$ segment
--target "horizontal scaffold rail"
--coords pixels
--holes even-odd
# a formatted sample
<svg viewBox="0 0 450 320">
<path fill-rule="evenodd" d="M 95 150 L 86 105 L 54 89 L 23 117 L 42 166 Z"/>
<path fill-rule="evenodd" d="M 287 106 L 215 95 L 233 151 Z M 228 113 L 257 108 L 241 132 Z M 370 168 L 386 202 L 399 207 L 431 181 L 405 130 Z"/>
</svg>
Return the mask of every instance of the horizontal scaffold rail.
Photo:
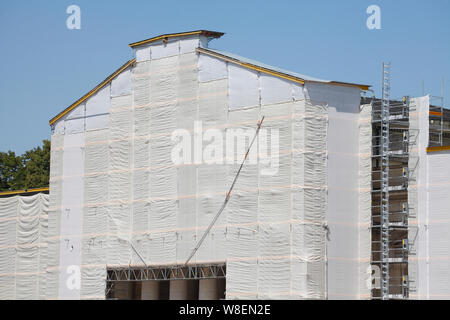
<svg viewBox="0 0 450 320">
<path fill-rule="evenodd" d="M 225 278 L 226 274 L 226 268 L 225 264 L 209 264 L 207 265 L 197 265 L 187 266 L 183 265 L 177 266 L 159 266 L 137 267 L 128 266 L 124 267 L 107 268 L 107 281 L 110 282 L 133 281 L 153 281 L 176 280 L 187 280 L 214 279 Z"/>
</svg>

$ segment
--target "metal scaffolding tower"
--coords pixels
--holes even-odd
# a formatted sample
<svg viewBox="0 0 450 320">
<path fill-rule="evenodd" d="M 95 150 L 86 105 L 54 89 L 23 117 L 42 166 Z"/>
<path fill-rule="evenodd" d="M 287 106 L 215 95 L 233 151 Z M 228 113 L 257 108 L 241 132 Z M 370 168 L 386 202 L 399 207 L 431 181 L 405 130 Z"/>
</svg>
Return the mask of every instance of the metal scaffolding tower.
<svg viewBox="0 0 450 320">
<path fill-rule="evenodd" d="M 382 299 L 389 299 L 389 287 L 390 283 L 389 276 L 389 199 L 389 163 L 390 141 L 390 112 L 389 108 L 390 98 L 390 62 L 386 63 L 383 63 L 383 80 L 382 95 L 381 118 L 381 196 L 380 200 L 381 212 L 381 253 L 382 257 L 381 262 L 381 289 Z"/>
<path fill-rule="evenodd" d="M 441 96 L 430 96 L 430 102 L 437 101 L 439 105 L 435 105 L 430 103 L 429 112 L 429 117 L 430 121 L 429 126 L 429 146 L 433 147 L 434 146 L 444 146 L 444 80 L 442 80 Z"/>
<path fill-rule="evenodd" d="M 410 101 L 409 96 L 399 100 L 390 100 L 390 63 L 383 63 L 382 84 L 382 99 L 370 99 L 362 98 L 361 104 L 371 103 L 372 107 L 372 186 L 371 190 L 372 196 L 372 252 L 371 265 L 379 269 L 374 270 L 378 276 L 378 282 L 373 283 L 371 294 L 373 299 L 406 299 L 409 295 L 408 264 L 409 249 L 408 240 L 408 219 L 409 215 L 408 196 L 408 189 L 410 176 L 409 163 L 410 140 L 409 117 Z"/>
</svg>

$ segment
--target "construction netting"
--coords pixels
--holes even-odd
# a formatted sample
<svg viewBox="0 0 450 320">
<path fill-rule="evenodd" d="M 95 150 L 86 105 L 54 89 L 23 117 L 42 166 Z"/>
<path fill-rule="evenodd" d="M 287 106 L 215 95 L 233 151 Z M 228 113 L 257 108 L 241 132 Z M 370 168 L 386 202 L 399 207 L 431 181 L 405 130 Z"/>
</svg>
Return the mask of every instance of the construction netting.
<svg viewBox="0 0 450 320">
<path fill-rule="evenodd" d="M 258 144 L 252 152 L 267 148 L 259 162 L 244 166 L 225 210 L 190 263 L 201 264 L 227 261 L 227 298 L 323 298 L 325 294 L 325 247 L 327 107 L 307 100 L 300 94 L 302 85 L 267 76 L 207 57 L 192 52 L 173 54 L 167 48 L 169 56 L 136 62 L 131 75 L 131 92 L 122 91 L 120 95 L 111 95 L 109 128 L 52 136 L 51 212 L 56 215 L 51 224 L 59 230 L 49 240 L 60 260 L 49 266 L 49 283 L 59 291 L 53 291 L 49 298 L 104 298 L 106 269 L 127 265 L 180 265 L 184 263 L 221 205 L 245 152 L 245 148 L 226 150 L 227 140 L 235 130 L 254 130 L 259 120 L 265 115 L 263 127 L 270 143 L 266 145 Z M 179 129 L 186 130 L 194 143 L 209 133 L 221 142 L 224 152 L 222 161 L 214 154 L 212 163 L 206 163 L 197 147 L 192 147 L 192 158 L 175 164 L 173 154 L 177 141 L 172 134 Z M 66 270 L 73 265 L 80 265 L 81 283 L 79 292 L 66 287 L 72 274 Z M 53 194 L 53 188 L 63 190 Z"/>
<path fill-rule="evenodd" d="M 356 298 L 366 297 L 366 283 L 370 205 L 370 139 L 360 135 L 371 135 L 370 110 L 359 111 L 359 89 L 311 84 L 307 91 L 301 82 L 287 80 L 196 52 L 203 39 L 194 38 L 145 46 L 136 50 L 137 62 L 56 124 L 52 137 L 50 191 L 48 225 L 45 299 L 105 299 L 107 269 L 116 267 L 169 266 L 183 265 L 222 205 L 259 121 L 265 117 L 256 143 L 238 179 L 227 205 L 189 264 L 226 263 L 226 299 L 291 299 Z M 349 202 L 343 196 L 350 194 Z"/>
<path fill-rule="evenodd" d="M 408 242 L 410 252 L 408 262 L 408 272 L 410 287 L 410 297 L 414 299 L 449 299 L 450 277 L 448 271 L 450 267 L 449 250 L 450 245 L 449 226 L 450 189 L 449 185 L 450 177 L 449 165 L 450 161 L 450 155 L 448 151 L 432 152 L 427 152 L 430 143 L 429 138 L 430 120 L 430 96 L 411 99 L 410 120 L 410 143 L 408 204 L 410 214 L 408 220 L 409 227 Z"/>
<path fill-rule="evenodd" d="M 38 299 L 45 299 L 47 286 L 46 281 L 46 273 L 47 263 L 48 206 L 49 196 L 41 193 L 31 196 L 17 196 L 6 198 L 0 198 L 0 299 L 15 299 L 19 300 Z"/>
</svg>

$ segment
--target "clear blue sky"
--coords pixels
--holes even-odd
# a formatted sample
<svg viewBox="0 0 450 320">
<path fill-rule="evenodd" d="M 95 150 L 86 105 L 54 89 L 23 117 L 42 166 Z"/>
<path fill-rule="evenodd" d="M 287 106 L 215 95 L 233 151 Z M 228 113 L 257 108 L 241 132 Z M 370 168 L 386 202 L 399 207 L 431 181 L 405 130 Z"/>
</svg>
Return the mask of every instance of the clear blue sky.
<svg viewBox="0 0 450 320">
<path fill-rule="evenodd" d="M 422 92 L 422 80 L 425 80 L 425 93 L 440 95 L 441 75 L 446 79 L 446 95 L 450 98 L 450 0 L 421 1 L 353 0 L 337 1 L 333 0 L 257 1 L 240 0 L 214 1 L 140 1 L 136 0 L 120 1 L 92 0 L 64 1 L 39 1 L 9 0 L 0 2 L 0 151 L 12 150 L 19 154 L 41 144 L 41 140 L 50 138 L 48 120 L 86 93 L 132 56 L 129 43 L 161 34 L 203 29 L 225 32 L 225 36 L 211 43 L 211 47 L 228 51 L 286 69 L 325 79 L 371 84 L 379 97 L 382 61 L 392 61 L 392 97 L 400 97 L 404 95 L 419 96 Z M 368 30 L 366 26 L 366 7 L 374 3 L 381 7 L 381 30 Z M 66 25 L 66 7 L 76 3 L 81 9 L 81 30 L 67 30 Z"/>
</svg>

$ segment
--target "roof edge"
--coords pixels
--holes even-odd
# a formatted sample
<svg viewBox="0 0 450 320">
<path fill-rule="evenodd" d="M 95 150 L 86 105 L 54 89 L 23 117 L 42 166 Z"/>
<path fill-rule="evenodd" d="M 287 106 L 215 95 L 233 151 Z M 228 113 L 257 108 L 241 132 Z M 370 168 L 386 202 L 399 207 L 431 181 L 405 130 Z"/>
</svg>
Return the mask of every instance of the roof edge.
<svg viewBox="0 0 450 320">
<path fill-rule="evenodd" d="M 286 74 L 281 72 L 244 62 L 228 56 L 214 52 L 204 48 L 197 48 L 197 52 L 203 53 L 217 58 L 237 64 L 242 66 L 246 68 L 265 73 L 285 79 L 299 83 L 303 84 L 306 82 L 315 82 L 336 85 L 346 86 L 357 87 L 363 90 L 368 90 L 370 87 L 370 85 L 341 82 L 337 81 L 323 82 L 310 80 L 306 80 L 302 78 Z"/>
<path fill-rule="evenodd" d="M 49 190 L 49 187 L 46 187 L 42 188 L 38 188 L 22 190 L 16 190 L 12 191 L 0 192 L 0 197 L 2 196 L 17 195 L 33 193 L 46 192 L 50 191 Z"/>
<path fill-rule="evenodd" d="M 53 124 L 64 116 L 89 98 L 96 93 L 106 85 L 109 83 L 122 72 L 127 69 L 132 65 L 135 63 L 136 59 L 132 59 L 123 64 L 122 66 L 109 76 L 93 89 L 86 94 L 71 105 L 50 120 L 49 121 L 50 126 L 54 125 Z"/>
<path fill-rule="evenodd" d="M 204 48 L 197 48 L 197 52 L 204 53 L 211 56 L 227 61 L 240 65 L 246 68 L 265 73 L 285 79 L 293 81 L 299 83 L 304 84 L 305 80 L 301 78 L 296 77 L 263 67 L 258 66 L 235 59 L 209 50 Z"/>
<path fill-rule="evenodd" d="M 429 153 L 443 151 L 448 151 L 450 150 L 450 146 L 438 146 L 436 147 L 428 147 L 426 148 L 426 152 Z"/>
<path fill-rule="evenodd" d="M 201 34 L 208 37 L 219 38 L 225 34 L 225 33 L 213 31 L 205 30 L 195 30 L 197 31 L 193 31 L 178 33 L 165 34 L 154 37 L 144 40 L 136 42 L 129 44 L 131 48 L 152 42 L 160 40 L 166 38 L 180 37 L 192 35 Z"/>
<path fill-rule="evenodd" d="M 368 91 L 371 86 L 372 85 L 361 84 L 351 83 L 336 81 L 332 81 L 329 83 L 335 85 L 350 86 L 355 87 L 355 86 L 360 88 L 360 89 Z"/>
<path fill-rule="evenodd" d="M 332 81 L 323 84 L 337 85 L 338 86 L 356 87 L 360 88 L 362 90 L 368 91 L 371 86 L 372 85 L 360 84 L 352 83 L 336 81 Z M 306 80 L 309 82 L 316 82 L 318 81 Z"/>
</svg>

